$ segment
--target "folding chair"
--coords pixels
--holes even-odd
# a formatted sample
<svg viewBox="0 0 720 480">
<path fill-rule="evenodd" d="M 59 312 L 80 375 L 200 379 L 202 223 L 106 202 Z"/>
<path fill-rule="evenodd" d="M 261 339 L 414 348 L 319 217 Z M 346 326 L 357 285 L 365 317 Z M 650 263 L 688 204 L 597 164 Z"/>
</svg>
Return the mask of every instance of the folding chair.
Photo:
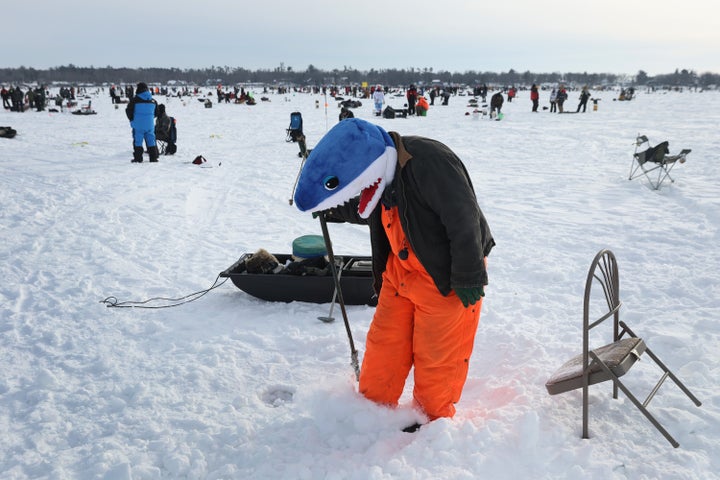
<svg viewBox="0 0 720 480">
<path fill-rule="evenodd" d="M 675 180 L 670 176 L 670 172 L 677 163 L 684 163 L 691 149 L 683 149 L 678 155 L 669 155 L 669 142 L 665 141 L 653 147 L 650 144 L 647 136 L 638 134 L 635 143 L 635 148 L 629 176 L 629 181 L 644 174 L 648 179 L 653 189 L 658 190 L 661 186 L 665 179 L 669 178 L 672 183 Z M 657 175 L 650 175 L 653 171 L 657 171 Z"/>
<path fill-rule="evenodd" d="M 589 438 L 588 429 L 589 405 L 589 386 L 609 380 L 613 382 L 613 398 L 618 398 L 618 389 L 622 390 L 627 397 L 670 443 L 675 447 L 679 446 L 678 442 L 670 435 L 646 408 L 666 379 L 670 378 L 698 407 L 702 404 L 629 327 L 624 322 L 619 320 L 619 312 L 621 305 L 619 298 L 619 280 L 617 263 L 614 254 L 608 250 L 601 250 L 594 259 L 589 270 L 586 282 L 583 313 L 583 349 L 581 353 L 561 366 L 546 383 L 548 394 L 553 395 L 581 388 L 583 392 L 583 425 L 582 438 Z M 643 353 L 647 354 L 664 373 L 642 404 L 619 378 L 627 373 L 640 358 Z M 598 348 L 590 348 L 590 331 L 599 326 L 608 318 L 612 318 L 613 333 L 612 342 Z M 593 284 L 600 288 L 593 291 Z"/>
</svg>

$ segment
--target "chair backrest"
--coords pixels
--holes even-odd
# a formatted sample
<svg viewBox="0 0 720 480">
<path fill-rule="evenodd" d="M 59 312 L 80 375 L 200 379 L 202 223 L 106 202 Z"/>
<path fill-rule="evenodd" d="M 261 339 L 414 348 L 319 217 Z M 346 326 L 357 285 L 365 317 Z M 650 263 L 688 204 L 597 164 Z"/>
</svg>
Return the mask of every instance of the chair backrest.
<svg viewBox="0 0 720 480">
<path fill-rule="evenodd" d="M 664 141 L 653 147 L 650 147 L 644 151 L 636 152 L 635 155 L 639 164 L 643 164 L 647 162 L 662 163 L 669 152 L 669 141 Z"/>
<path fill-rule="evenodd" d="M 303 131 L 303 122 L 301 113 L 296 111 L 290 114 L 290 124 L 287 130 L 287 136 L 286 141 L 291 142 L 297 142 L 304 136 Z"/>
<path fill-rule="evenodd" d="M 297 131 L 302 132 L 303 125 L 302 124 L 302 116 L 300 112 L 292 112 L 290 116 L 290 121 L 289 130 Z"/>
<path fill-rule="evenodd" d="M 589 364 L 590 338 L 590 331 L 594 328 L 600 326 L 606 320 L 612 317 L 613 329 L 612 343 L 619 340 L 619 312 L 621 305 L 619 298 L 619 278 L 616 258 L 610 250 L 604 249 L 597 253 L 590 267 L 586 281 L 584 298 L 583 315 L 583 368 L 587 369 Z"/>
</svg>

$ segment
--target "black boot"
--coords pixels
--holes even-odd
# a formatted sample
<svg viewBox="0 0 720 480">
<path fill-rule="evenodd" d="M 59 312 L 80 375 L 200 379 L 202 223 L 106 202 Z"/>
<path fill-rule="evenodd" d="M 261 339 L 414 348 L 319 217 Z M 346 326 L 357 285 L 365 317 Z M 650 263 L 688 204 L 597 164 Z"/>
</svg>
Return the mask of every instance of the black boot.
<svg viewBox="0 0 720 480">
<path fill-rule="evenodd" d="M 149 157 L 150 157 L 149 161 L 152 162 L 158 162 L 159 154 L 159 152 L 157 146 L 153 146 L 148 148 Z"/>
<path fill-rule="evenodd" d="M 133 152 L 133 159 L 130 163 L 142 163 L 143 161 L 143 155 L 144 151 L 142 146 L 135 146 Z"/>
</svg>

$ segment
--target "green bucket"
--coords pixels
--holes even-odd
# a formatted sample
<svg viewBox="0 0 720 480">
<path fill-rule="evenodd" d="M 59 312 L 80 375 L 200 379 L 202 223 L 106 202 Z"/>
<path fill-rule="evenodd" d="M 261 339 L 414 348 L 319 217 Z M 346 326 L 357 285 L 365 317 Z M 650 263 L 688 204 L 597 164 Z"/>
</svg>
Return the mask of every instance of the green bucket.
<svg viewBox="0 0 720 480">
<path fill-rule="evenodd" d="M 327 251 L 323 237 L 319 235 L 304 235 L 295 239 L 292 244 L 292 252 L 293 256 L 301 258 L 313 258 L 327 255 Z"/>
</svg>

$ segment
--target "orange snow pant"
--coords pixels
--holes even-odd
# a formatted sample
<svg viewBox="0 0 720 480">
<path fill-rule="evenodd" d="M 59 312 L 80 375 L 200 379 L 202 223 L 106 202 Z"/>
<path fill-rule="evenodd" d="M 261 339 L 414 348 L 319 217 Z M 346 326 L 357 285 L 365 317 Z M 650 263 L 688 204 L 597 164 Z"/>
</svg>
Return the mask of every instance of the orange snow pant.
<svg viewBox="0 0 720 480">
<path fill-rule="evenodd" d="M 366 397 L 378 403 L 397 406 L 410 370 L 414 366 L 414 400 L 431 420 L 441 417 L 452 417 L 455 412 L 454 404 L 459 401 L 466 379 L 483 299 L 465 308 L 454 292 L 444 297 L 438 290 L 432 279 L 409 248 L 400 228 L 388 233 L 394 250 L 398 244 L 408 251 L 408 257 L 404 261 L 392 253 L 389 257 L 375 314 L 369 329 L 359 380 L 359 390 Z M 386 226 L 393 222 L 383 221 Z"/>
</svg>

